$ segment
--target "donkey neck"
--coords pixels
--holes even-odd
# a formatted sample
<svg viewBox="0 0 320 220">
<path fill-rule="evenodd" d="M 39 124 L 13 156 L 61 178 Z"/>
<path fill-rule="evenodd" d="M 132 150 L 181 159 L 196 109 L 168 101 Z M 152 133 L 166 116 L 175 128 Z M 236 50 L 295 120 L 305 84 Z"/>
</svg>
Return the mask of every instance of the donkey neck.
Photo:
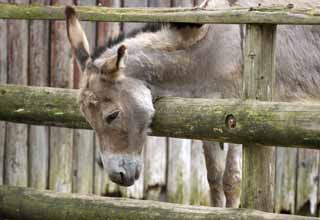
<svg viewBox="0 0 320 220">
<path fill-rule="evenodd" d="M 151 89 L 153 96 L 176 96 L 193 97 L 195 89 L 199 88 L 195 82 L 200 80 L 196 77 L 199 70 L 198 61 L 201 57 L 194 57 L 194 50 L 202 46 L 208 32 L 209 26 L 206 25 L 200 28 L 186 28 L 186 30 L 179 30 L 166 28 L 154 33 L 144 33 L 140 34 L 134 38 L 129 38 L 107 50 L 96 60 L 96 64 L 101 65 L 106 57 L 116 53 L 118 47 L 123 44 L 127 46 L 128 52 L 125 69 L 123 71 L 126 76 L 141 80 L 147 84 Z"/>
</svg>

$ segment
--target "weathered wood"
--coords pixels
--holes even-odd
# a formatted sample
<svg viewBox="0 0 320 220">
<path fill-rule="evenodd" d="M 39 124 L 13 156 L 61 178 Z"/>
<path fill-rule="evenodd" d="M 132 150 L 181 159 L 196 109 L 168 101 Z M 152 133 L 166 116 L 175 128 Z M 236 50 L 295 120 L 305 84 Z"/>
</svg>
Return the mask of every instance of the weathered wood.
<svg viewBox="0 0 320 220">
<path fill-rule="evenodd" d="M 93 188 L 94 154 L 94 136 L 92 131 L 85 131 L 78 129 L 74 130 L 73 153 L 73 162 L 72 191 L 74 192 L 86 194 L 93 192 Z M 86 34 L 87 39 L 91 48 L 95 48 L 96 34 L 96 26 L 95 22 L 81 22 L 82 27 Z M 74 88 L 79 88 L 80 83 L 81 79 L 81 73 L 78 67 L 75 62 L 74 67 L 75 67 L 74 78 Z M 77 3 L 80 5 L 95 5 L 97 1 L 93 0 L 81 0 Z"/>
<path fill-rule="evenodd" d="M 251 100 L 221 99 L 201 99 L 179 98 L 168 97 L 159 99 L 155 103 L 156 112 L 153 122 L 151 135 L 158 136 L 166 136 L 213 140 L 222 142 L 233 143 L 256 143 L 262 145 L 278 145 L 291 147 L 293 146 L 317 149 L 320 149 L 320 132 L 318 118 L 320 118 L 320 105 L 315 103 L 306 103 L 298 102 L 294 103 L 272 102 L 263 102 Z M 12 85 L 0 85 L 0 119 L 7 121 L 32 124 L 50 125 L 74 128 L 80 128 L 91 129 L 89 125 L 81 115 L 77 101 L 77 90 L 70 90 L 66 89 L 29 87 Z M 236 120 L 236 127 L 231 129 L 226 126 L 226 119 L 231 113 Z"/>
<path fill-rule="evenodd" d="M 84 194 L 88 194 L 93 192 L 93 175 L 94 157 L 94 140 L 93 131 L 75 130 L 74 133 L 74 139 L 73 146 L 74 144 L 73 161 L 73 167 L 72 192 L 82 193 Z"/>
<path fill-rule="evenodd" d="M 0 186 L 0 215 L 9 218 L 15 219 L 36 220 L 40 219 L 53 220 L 83 220 L 87 219 L 98 220 L 112 219 L 123 220 L 144 220 L 149 219 L 160 220 L 164 219 L 173 220 L 177 219 L 194 220 L 205 220 L 233 220 L 238 219 L 247 220 L 265 220 L 269 219 L 278 220 L 315 220 L 319 218 L 276 214 L 246 209 L 227 209 L 208 207 L 179 205 L 153 201 L 136 200 L 120 198 L 106 198 L 95 196 L 91 196 L 43 191 L 25 188 L 5 186 Z"/>
<path fill-rule="evenodd" d="M 318 190 L 319 168 L 319 151 L 312 150 L 306 149 L 299 149 L 298 152 L 297 182 L 296 195 L 296 213 L 304 215 L 310 215 L 315 216 L 319 213 L 316 213 L 318 205 Z"/>
<path fill-rule="evenodd" d="M 48 86 L 49 80 L 49 21 L 30 21 L 29 40 L 29 84 L 37 86 Z M 46 189 L 48 184 L 47 182 L 48 178 L 49 144 L 49 133 L 48 127 L 38 126 L 30 126 L 29 131 L 29 156 L 28 160 L 29 166 L 29 186 L 39 189 Z M 32 0 L 31 3 L 44 4 L 49 5 L 49 0 Z"/>
<path fill-rule="evenodd" d="M 183 139 L 169 138 L 168 155 L 168 159 L 167 163 L 168 163 L 167 185 L 166 190 L 168 201 L 171 202 L 185 204 L 190 204 L 190 192 L 191 170 L 191 140 Z"/>
<path fill-rule="evenodd" d="M 150 200 L 160 200 L 162 195 L 161 194 L 166 184 L 167 152 L 167 138 L 157 137 L 148 137 L 147 142 L 145 149 L 144 162 L 144 183 L 145 197 Z"/>
<path fill-rule="evenodd" d="M 7 81 L 7 21 L 3 20 L 0 20 L 0 49 L 0 83 L 4 85 Z M 4 184 L 3 183 L 4 169 L 4 159 L 5 143 L 5 139 L 6 133 L 5 135 L 6 127 L 6 123 L 0 121 L 0 185 Z M 8 1 L 4 0 L 0 0 L 0 3 L 5 3 Z"/>
<path fill-rule="evenodd" d="M 6 132 L 6 140 L 5 161 L 5 166 L 4 183 L 12 185 L 27 186 L 28 182 L 28 178 L 27 174 L 28 168 L 28 149 L 27 140 L 28 128 L 26 125 L 7 123 Z M 8 51 L 8 83 L 21 84 L 27 85 L 28 73 L 28 21 L 9 20 L 8 23 L 7 41 Z M 17 0 L 9 2 L 21 4 L 26 3 L 29 1 L 21 0 Z"/>
<path fill-rule="evenodd" d="M 190 198 L 190 204 L 193 205 L 202 205 L 209 206 L 210 204 L 210 190 L 208 182 L 206 164 L 205 165 L 204 151 L 202 145 L 203 145 L 201 141 L 197 140 L 193 140 L 192 142 L 191 151 L 191 182 L 190 191 L 191 189 Z M 185 183 L 188 184 L 190 183 Z"/>
<path fill-rule="evenodd" d="M 142 22 L 177 22 L 200 23 L 215 23 L 238 24 L 254 23 L 267 24 L 307 24 L 316 25 L 320 23 L 320 12 L 318 8 L 293 8 L 284 6 L 264 7 L 251 7 L 249 8 L 235 7 L 227 9 L 197 9 L 191 8 L 155 9 L 133 8 L 114 8 L 94 7 L 78 6 L 76 9 L 80 16 L 81 20 L 91 21 Z M 9 19 L 37 19 L 64 20 L 64 6 L 55 6 L 19 5 L 0 4 L 0 18 Z"/>
<path fill-rule="evenodd" d="M 276 25 L 247 25 L 245 44 L 244 68 L 243 91 L 243 98 L 254 99 L 258 100 L 271 101 L 273 96 L 275 77 L 275 53 L 276 31 Z M 241 207 L 247 208 L 251 208 L 269 212 L 273 212 L 274 206 L 275 167 L 275 149 L 272 147 L 265 147 L 265 146 L 258 148 L 245 144 L 243 147 L 243 167 L 242 184 Z"/>
<path fill-rule="evenodd" d="M 295 197 L 296 193 L 297 159 L 297 149 L 293 148 L 293 149 L 278 147 L 276 154 L 276 177 L 275 200 L 275 212 L 280 213 L 288 213 L 295 214 Z"/>
<path fill-rule="evenodd" d="M 72 188 L 72 173 L 73 143 L 73 130 L 64 128 L 58 128 L 52 127 L 50 130 L 50 163 L 49 188 L 57 191 L 66 192 L 71 192 Z M 74 61 L 72 58 L 70 47 L 66 42 L 68 41 L 66 31 L 65 22 L 59 21 L 55 21 L 51 23 L 51 60 L 50 64 L 51 74 L 51 86 L 66 88 L 73 88 L 73 65 Z M 72 4 L 72 0 L 54 0 L 51 4 Z"/>
</svg>

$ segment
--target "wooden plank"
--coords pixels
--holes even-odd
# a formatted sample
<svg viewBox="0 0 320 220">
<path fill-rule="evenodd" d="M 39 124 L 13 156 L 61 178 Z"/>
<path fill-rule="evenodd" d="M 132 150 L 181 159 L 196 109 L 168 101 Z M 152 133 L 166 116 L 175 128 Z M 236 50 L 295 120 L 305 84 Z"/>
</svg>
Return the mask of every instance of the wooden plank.
<svg viewBox="0 0 320 220">
<path fill-rule="evenodd" d="M 74 131 L 74 135 L 73 150 L 74 148 L 73 157 L 73 168 L 72 191 L 79 193 L 88 194 L 93 192 L 93 184 L 94 158 L 94 135 L 93 131 L 85 131 L 77 129 Z M 95 48 L 96 34 L 96 22 L 81 22 L 82 27 L 86 34 L 89 43 L 90 49 Z M 78 89 L 80 84 L 81 78 L 81 72 L 76 63 L 74 63 L 75 70 L 74 75 L 74 88 Z M 80 0 L 77 5 L 96 5 L 96 0 Z"/>
<path fill-rule="evenodd" d="M 190 204 L 193 205 L 202 205 L 209 206 L 210 204 L 210 190 L 208 182 L 207 174 L 207 170 L 205 160 L 203 146 L 202 142 L 198 140 L 194 140 L 192 141 L 191 152 L 191 187 Z"/>
<path fill-rule="evenodd" d="M 182 139 L 170 138 L 169 141 L 168 154 L 167 189 L 167 197 L 169 202 L 179 203 L 184 204 L 190 204 L 190 192 L 191 170 L 191 140 L 186 139 Z"/>
<path fill-rule="evenodd" d="M 147 142 L 145 149 L 144 162 L 144 184 L 145 198 L 153 200 L 161 200 L 163 195 L 163 191 L 166 185 L 166 180 L 167 158 L 167 138 L 152 137 L 148 137 Z"/>
<path fill-rule="evenodd" d="M 276 26 L 272 25 L 247 25 L 245 44 L 244 70 L 243 91 L 243 97 L 245 98 L 270 101 L 272 98 L 274 90 L 275 72 L 275 53 L 276 31 Z M 271 147 L 264 147 L 256 148 L 248 145 L 243 145 L 243 168 L 242 185 L 241 206 L 245 208 L 251 208 L 265 211 L 272 212 L 274 208 L 275 165 L 275 149 Z"/>
<path fill-rule="evenodd" d="M 296 198 L 296 214 L 316 216 L 319 213 L 316 213 L 318 204 L 318 189 L 319 167 L 319 151 L 314 150 L 302 149 L 298 149 L 298 156 L 297 179 Z"/>
<path fill-rule="evenodd" d="M 7 123 L 6 128 L 6 140 L 5 161 L 5 166 L 4 183 L 11 185 L 27 186 L 28 182 L 27 176 L 28 166 L 28 153 L 27 138 L 28 128 L 26 125 Z M 7 40 L 8 38 L 8 83 L 27 85 L 28 73 L 28 21 L 10 20 L 9 19 L 8 24 Z M 22 4 L 27 2 L 24 0 L 18 0 L 14 1 L 10 1 L 10 3 Z"/>
<path fill-rule="evenodd" d="M 293 148 L 286 148 L 278 147 L 276 154 L 276 178 L 275 201 L 275 212 L 280 213 L 286 213 L 295 214 L 295 199 L 296 195 L 297 163 L 297 149 Z"/>
<path fill-rule="evenodd" d="M 49 21 L 36 21 L 30 21 L 29 40 L 29 84 L 37 86 L 48 86 L 49 82 Z M 29 186 L 39 189 L 46 189 L 48 185 L 47 181 L 48 179 L 49 144 L 49 133 L 48 127 L 38 126 L 30 126 L 29 131 L 29 163 Z M 48 5 L 50 1 L 46 0 L 32 0 L 31 3 L 34 3 Z"/>
<path fill-rule="evenodd" d="M 198 9 L 196 10 L 192 8 L 186 9 L 149 9 L 147 10 L 134 8 L 130 9 L 126 8 L 121 9 L 113 8 L 114 9 L 99 7 L 76 7 L 76 11 L 80 14 L 80 19 L 86 21 L 134 22 L 173 22 L 196 23 L 234 24 L 245 24 L 249 23 L 264 24 L 281 24 L 304 25 L 318 25 L 320 22 L 320 14 L 318 8 L 300 8 L 296 7 L 290 8 L 290 4 L 289 7 L 285 6 L 278 6 L 264 7 L 260 6 L 254 7 L 237 7 L 217 9 Z M 21 6 L 5 4 L 0 4 L 0 18 L 9 19 L 27 19 L 31 20 L 35 19 L 44 20 L 42 19 L 55 20 L 64 20 L 64 6 L 46 7 L 33 5 L 27 6 Z"/>
<path fill-rule="evenodd" d="M 102 220 L 160 220 L 166 219 L 167 220 L 192 220 L 196 219 L 217 220 L 234 220 L 238 219 L 245 220 L 316 220 L 320 218 L 287 215 L 283 215 L 258 211 L 250 209 L 228 209 L 208 207 L 181 205 L 154 201 L 136 200 L 121 198 L 104 198 L 97 196 L 92 196 L 44 191 L 26 188 L 7 186 L 1 186 L 0 189 L 0 204 L 0 215 L 6 217 L 18 219 L 35 219 L 58 220 L 77 220 L 81 219 Z"/>
<path fill-rule="evenodd" d="M 50 161 L 49 188 L 61 192 L 71 192 L 72 188 L 72 177 L 73 133 L 72 129 L 50 127 Z M 55 21 L 51 23 L 51 60 L 50 64 L 51 74 L 51 86 L 56 87 L 69 88 L 73 87 L 73 60 L 69 44 L 67 44 L 68 40 L 67 38 L 65 22 L 59 21 Z M 51 3 L 54 4 L 72 4 L 72 0 L 56 0 Z"/>
<path fill-rule="evenodd" d="M 155 115 L 153 119 L 151 136 L 165 136 L 191 138 L 231 143 L 254 143 L 259 144 L 252 147 L 260 148 L 263 145 L 280 145 L 286 147 L 290 147 L 295 146 L 299 148 L 303 148 L 320 149 L 320 132 L 318 119 L 320 118 L 320 104 L 316 103 L 298 102 L 285 103 L 283 102 L 266 102 L 250 100 L 224 99 L 198 99 L 184 98 L 164 97 L 155 101 Z M 90 125 L 86 121 L 80 113 L 76 90 L 51 88 L 43 87 L 39 88 L 30 86 L 4 85 L 0 85 L 0 119 L 13 122 L 42 125 L 50 125 L 74 128 L 91 129 Z M 231 128 L 226 125 L 227 116 L 230 112 L 236 119 L 236 128 Z"/>
<path fill-rule="evenodd" d="M 7 83 L 7 21 L 5 20 L 0 20 L 0 71 L 0 84 L 4 84 Z M 4 155 L 5 149 L 6 123 L 0 121 L 0 185 L 4 184 L 3 183 L 4 171 Z M 5 0 L 0 0 L 0 3 L 7 3 L 7 1 Z"/>
<path fill-rule="evenodd" d="M 114 183 L 109 179 L 107 174 L 100 166 L 97 162 L 100 156 L 100 148 L 98 139 L 95 136 L 94 152 L 95 156 L 94 169 L 94 183 L 93 190 L 95 194 L 100 195 L 106 195 L 119 196 L 120 194 L 119 190 L 119 186 Z M 99 47 L 105 45 L 108 39 L 116 37 L 120 32 L 120 25 L 121 24 L 117 23 L 97 22 L 97 40 L 96 45 Z M 98 4 L 102 6 L 109 7 L 120 7 L 120 0 L 99 0 Z"/>
</svg>

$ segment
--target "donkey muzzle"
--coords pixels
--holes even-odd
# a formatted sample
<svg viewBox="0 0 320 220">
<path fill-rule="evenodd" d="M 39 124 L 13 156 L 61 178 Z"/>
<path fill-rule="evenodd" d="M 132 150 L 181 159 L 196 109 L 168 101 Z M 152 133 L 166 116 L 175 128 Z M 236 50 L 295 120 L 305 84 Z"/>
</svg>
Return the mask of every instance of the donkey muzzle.
<svg viewBox="0 0 320 220">
<path fill-rule="evenodd" d="M 142 165 L 140 160 L 134 159 L 127 156 L 116 156 L 109 158 L 109 159 L 106 164 L 105 169 L 106 169 L 110 179 L 114 182 L 122 186 L 129 186 L 133 185 L 135 181 L 139 178 L 141 170 Z"/>
</svg>

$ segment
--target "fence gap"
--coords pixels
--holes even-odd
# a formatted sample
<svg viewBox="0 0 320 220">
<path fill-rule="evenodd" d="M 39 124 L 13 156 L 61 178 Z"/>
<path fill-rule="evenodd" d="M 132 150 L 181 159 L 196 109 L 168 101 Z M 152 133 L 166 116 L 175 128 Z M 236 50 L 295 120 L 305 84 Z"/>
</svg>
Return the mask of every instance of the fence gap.
<svg viewBox="0 0 320 220">
<path fill-rule="evenodd" d="M 276 33 L 276 25 L 261 25 L 247 24 L 246 29 L 245 47 L 244 68 L 243 93 L 243 98 L 248 99 L 254 99 L 264 101 L 271 101 L 273 96 L 275 76 L 275 55 Z M 269 212 L 273 212 L 274 206 L 275 165 L 275 148 L 265 147 L 259 146 L 259 147 L 244 145 L 243 148 L 243 164 L 242 187 L 241 206 L 244 208 L 251 208 Z"/>
</svg>

